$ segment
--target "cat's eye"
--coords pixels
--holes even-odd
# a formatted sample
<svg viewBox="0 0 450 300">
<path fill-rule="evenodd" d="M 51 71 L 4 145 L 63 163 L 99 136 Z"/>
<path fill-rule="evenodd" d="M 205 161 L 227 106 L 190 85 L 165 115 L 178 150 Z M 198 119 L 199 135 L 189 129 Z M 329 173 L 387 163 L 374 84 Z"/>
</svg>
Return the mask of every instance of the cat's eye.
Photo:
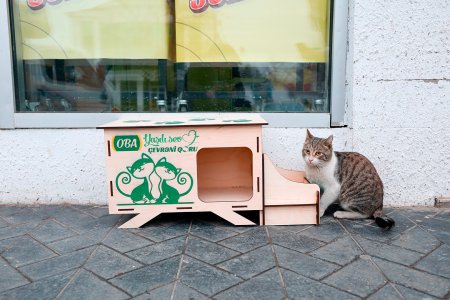
<svg viewBox="0 0 450 300">
<path fill-rule="evenodd" d="M 305 152 L 308 156 L 310 153 L 310 151 L 309 150 L 305 150 Z"/>
<path fill-rule="evenodd" d="M 318 151 L 316 152 L 316 156 L 318 156 L 322 155 L 322 152 Z"/>
</svg>

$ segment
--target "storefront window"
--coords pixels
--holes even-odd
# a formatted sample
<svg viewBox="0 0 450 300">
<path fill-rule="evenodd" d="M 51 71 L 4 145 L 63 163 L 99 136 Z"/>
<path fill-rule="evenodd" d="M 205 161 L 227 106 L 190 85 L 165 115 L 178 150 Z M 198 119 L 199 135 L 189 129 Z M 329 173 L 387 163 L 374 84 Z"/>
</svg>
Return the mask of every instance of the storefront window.
<svg viewBox="0 0 450 300">
<path fill-rule="evenodd" d="M 239 112 L 245 111 L 268 112 L 329 112 L 329 43 L 330 15 L 329 0 L 154 0 L 150 1 L 128 0 L 13 0 L 10 5 L 15 39 L 16 112 L 163 112 L 210 111 Z"/>
</svg>

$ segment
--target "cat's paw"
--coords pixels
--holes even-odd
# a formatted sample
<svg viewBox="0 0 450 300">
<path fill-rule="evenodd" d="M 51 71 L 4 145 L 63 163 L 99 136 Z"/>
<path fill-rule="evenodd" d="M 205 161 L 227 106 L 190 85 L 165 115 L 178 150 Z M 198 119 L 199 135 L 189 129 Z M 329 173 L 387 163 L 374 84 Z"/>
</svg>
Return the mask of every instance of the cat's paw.
<svg viewBox="0 0 450 300">
<path fill-rule="evenodd" d="M 343 211 L 338 211 L 334 212 L 333 216 L 336 218 L 340 219 L 345 218 L 345 212 Z"/>
</svg>

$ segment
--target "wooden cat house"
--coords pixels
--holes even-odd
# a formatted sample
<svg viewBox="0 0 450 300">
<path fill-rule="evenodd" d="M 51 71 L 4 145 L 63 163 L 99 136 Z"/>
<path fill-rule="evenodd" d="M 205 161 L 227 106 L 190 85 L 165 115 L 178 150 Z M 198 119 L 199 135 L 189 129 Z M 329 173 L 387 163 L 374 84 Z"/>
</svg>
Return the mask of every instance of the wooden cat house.
<svg viewBox="0 0 450 300">
<path fill-rule="evenodd" d="M 177 115 L 174 119 L 154 120 L 119 120 L 100 126 L 104 130 L 108 184 L 109 212 L 113 214 L 138 214 L 120 227 L 122 228 L 138 228 L 161 213 L 188 212 L 211 212 L 236 225 L 255 225 L 255 223 L 240 215 L 238 211 L 260 211 L 260 225 L 319 224 L 318 210 L 319 190 L 318 185 L 308 184 L 301 172 L 283 170 L 273 165 L 267 155 L 262 153 L 262 126 L 268 123 L 257 114 L 225 114 L 220 117 L 208 118 L 188 118 Z"/>
</svg>

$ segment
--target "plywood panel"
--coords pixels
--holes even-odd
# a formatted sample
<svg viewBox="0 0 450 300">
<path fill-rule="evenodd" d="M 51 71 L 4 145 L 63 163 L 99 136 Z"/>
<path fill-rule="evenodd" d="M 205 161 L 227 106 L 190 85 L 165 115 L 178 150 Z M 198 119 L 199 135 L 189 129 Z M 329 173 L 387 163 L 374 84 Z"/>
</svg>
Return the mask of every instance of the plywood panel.
<svg viewBox="0 0 450 300">
<path fill-rule="evenodd" d="M 287 205 L 285 206 L 265 207 L 264 211 L 265 217 L 265 225 L 290 225 L 313 224 L 317 224 L 317 213 L 316 206 L 313 205 L 309 206 L 291 206 Z"/>
<path fill-rule="evenodd" d="M 317 201 L 317 194 L 320 190 L 318 186 L 314 184 L 308 184 L 304 179 L 303 172 L 283 170 L 275 166 L 270 160 L 267 155 L 264 155 L 264 183 L 265 193 L 264 200 L 265 206 L 291 204 L 297 205 L 298 204 L 315 204 Z M 284 177 L 282 174 L 288 176 L 288 178 Z"/>
</svg>

